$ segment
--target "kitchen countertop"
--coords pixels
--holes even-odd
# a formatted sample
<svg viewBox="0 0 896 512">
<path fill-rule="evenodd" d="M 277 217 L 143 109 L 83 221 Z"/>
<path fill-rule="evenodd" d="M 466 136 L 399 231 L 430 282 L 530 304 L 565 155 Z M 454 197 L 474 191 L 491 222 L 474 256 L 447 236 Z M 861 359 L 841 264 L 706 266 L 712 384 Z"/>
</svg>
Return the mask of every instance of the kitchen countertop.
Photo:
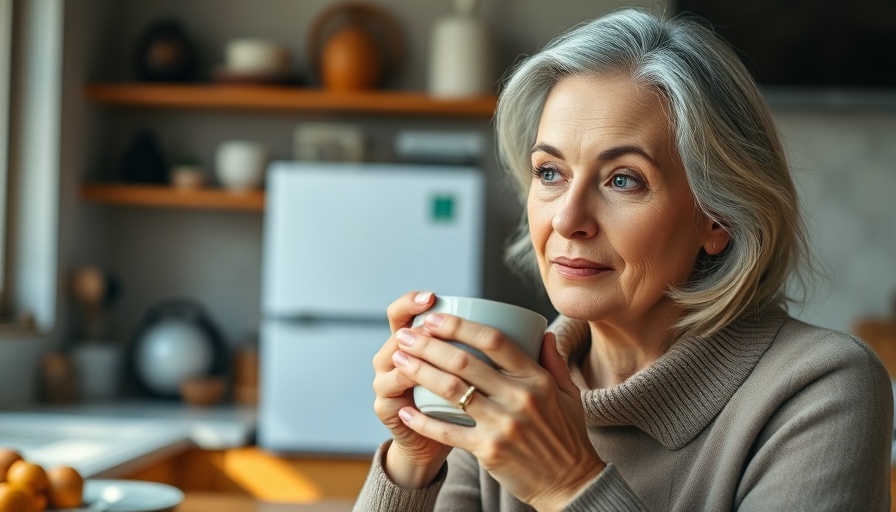
<svg viewBox="0 0 896 512">
<path fill-rule="evenodd" d="M 28 459 L 49 467 L 63 464 L 72 466 L 85 477 L 120 478 L 192 447 L 215 450 L 246 446 L 254 441 L 256 414 L 254 407 L 240 406 L 192 407 L 179 402 L 130 401 L 124 402 L 69 405 L 65 406 L 39 406 L 27 409 L 0 412 L 0 446 L 17 448 Z"/>
<path fill-rule="evenodd" d="M 225 405 L 206 407 L 191 406 L 177 401 L 125 401 L 106 403 L 91 403 L 63 406 L 45 406 L 33 409 L 37 412 L 56 413 L 94 418 L 101 417 L 113 417 L 137 420 L 164 420 L 188 429 L 190 438 L 198 447 L 209 450 L 224 449 L 243 446 L 253 443 L 257 418 L 255 406 Z"/>
<path fill-rule="evenodd" d="M 272 503 L 244 496 L 238 495 L 211 493 L 187 493 L 184 502 L 176 508 L 178 512 L 206 512 L 210 511 L 221 512 L 348 512 L 352 510 L 353 502 L 346 500 L 322 500 L 314 503 L 294 504 L 286 504 Z"/>
</svg>

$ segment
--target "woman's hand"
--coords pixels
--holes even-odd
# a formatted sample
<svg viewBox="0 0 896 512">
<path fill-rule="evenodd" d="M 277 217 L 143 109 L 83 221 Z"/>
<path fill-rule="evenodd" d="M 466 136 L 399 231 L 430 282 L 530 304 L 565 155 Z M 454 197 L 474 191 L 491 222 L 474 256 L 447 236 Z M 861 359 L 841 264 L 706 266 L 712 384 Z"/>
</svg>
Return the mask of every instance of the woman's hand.
<svg viewBox="0 0 896 512">
<path fill-rule="evenodd" d="M 424 330 L 399 329 L 394 336 L 402 350 L 393 358 L 402 377 L 420 384 L 452 402 L 458 401 L 471 384 L 477 388 L 465 411 L 477 422 L 475 427 L 457 426 L 427 417 L 408 404 L 398 413 L 408 427 L 426 438 L 471 452 L 485 469 L 507 490 L 519 499 L 541 510 L 560 510 L 605 468 L 588 438 L 579 388 L 572 381 L 567 366 L 557 351 L 553 334 L 546 334 L 541 352 L 541 367 L 533 361 L 509 339 L 497 330 L 450 315 L 430 314 L 425 317 Z M 482 351 L 501 369 L 495 369 L 466 352 L 440 340 L 457 340 Z"/>
<path fill-rule="evenodd" d="M 400 329 L 408 329 L 415 316 L 431 308 L 435 296 L 429 292 L 410 292 L 392 303 L 387 310 L 392 335 L 372 359 L 376 376 L 373 385 L 376 396 L 374 408 L 382 423 L 390 430 L 393 440 L 384 457 L 384 470 L 395 484 L 405 488 L 422 488 L 429 484 L 435 477 L 450 452 L 451 447 L 421 435 L 406 426 L 399 416 L 399 410 L 414 407 L 413 388 L 417 383 L 405 373 L 397 371 L 393 359 L 395 353 L 400 350 L 394 333 Z"/>
</svg>

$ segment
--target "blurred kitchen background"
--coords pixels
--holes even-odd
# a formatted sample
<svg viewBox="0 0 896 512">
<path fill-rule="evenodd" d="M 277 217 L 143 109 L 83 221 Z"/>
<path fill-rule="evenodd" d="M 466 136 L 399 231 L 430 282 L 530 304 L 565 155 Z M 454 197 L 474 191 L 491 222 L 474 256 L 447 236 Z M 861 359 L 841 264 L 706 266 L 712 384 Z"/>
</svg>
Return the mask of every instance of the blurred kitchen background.
<svg viewBox="0 0 896 512">
<path fill-rule="evenodd" d="M 208 106 L 201 100 L 134 100 L 109 85 L 169 81 L 216 85 L 198 94 L 211 96 L 224 87 L 250 85 L 321 89 L 319 71 L 329 28 L 320 26 L 322 16 L 341 3 L 324 0 L 13 0 L 17 43 L 12 64 L 12 109 L 4 295 L 9 320 L 25 324 L 0 332 L 0 408 L 28 407 L 46 401 L 47 353 L 71 354 L 88 344 L 117 347 L 125 359 L 155 310 L 175 299 L 188 299 L 188 309 L 210 326 L 230 360 L 240 355 L 254 365 L 262 316 L 262 275 L 264 231 L 263 182 L 231 203 L 182 201 L 175 193 L 159 199 L 108 186 L 174 180 L 167 172 L 176 165 L 197 167 L 207 189 L 227 188 L 218 153 L 223 141 L 254 141 L 263 147 L 266 160 L 337 159 L 312 143 L 301 148 L 297 138 L 303 127 L 312 133 L 336 125 L 361 139 L 362 152 L 345 158 L 377 163 L 432 159 L 452 160 L 450 155 L 404 153 L 397 141 L 403 136 L 443 134 L 460 137 L 457 148 L 473 150 L 459 162 L 480 168 L 486 184 L 481 280 L 483 296 L 555 314 L 538 287 L 507 270 L 502 262 L 503 246 L 522 212 L 495 163 L 490 106 L 501 75 L 520 57 L 536 51 L 559 31 L 624 5 L 609 0 L 482 0 L 472 15 L 474 23 L 487 26 L 488 41 L 471 59 L 494 59 L 486 90 L 462 92 L 457 113 L 447 115 L 434 108 L 415 111 L 405 103 L 391 108 L 375 97 L 363 107 L 306 108 L 250 105 Z M 853 333 L 859 321 L 893 316 L 896 268 L 896 82 L 882 88 L 785 86 L 767 83 L 768 97 L 791 158 L 816 255 L 830 278 L 817 284 L 808 306 L 793 311 L 800 319 Z M 379 0 L 359 3 L 386 13 L 391 20 L 378 39 L 385 57 L 384 76 L 371 90 L 433 93 L 434 31 L 438 23 L 474 2 Z M 262 39 L 279 47 L 281 67 L 272 75 L 243 75 L 227 67 L 229 43 L 242 38 Z M 152 45 L 167 36 L 164 20 L 174 20 L 185 46 Z M 673 13 L 679 5 L 645 0 L 625 3 Z M 164 67 L 185 52 L 190 56 L 185 76 Z M 125 381 L 112 392 L 117 399 L 141 392 Z M 896 50 L 873 65 L 896 70 Z M 248 396 L 229 395 L 224 402 L 255 403 L 250 389 Z M 888 10 L 891 34 L 896 16 L 892 6 L 867 2 Z M 485 101 L 469 108 L 463 94 Z M 757 2 L 757 9 L 771 9 L 774 2 Z M 342 226 L 344 237 L 353 237 L 352 226 Z M 858 8 L 843 1 L 838 10 Z"/>
</svg>

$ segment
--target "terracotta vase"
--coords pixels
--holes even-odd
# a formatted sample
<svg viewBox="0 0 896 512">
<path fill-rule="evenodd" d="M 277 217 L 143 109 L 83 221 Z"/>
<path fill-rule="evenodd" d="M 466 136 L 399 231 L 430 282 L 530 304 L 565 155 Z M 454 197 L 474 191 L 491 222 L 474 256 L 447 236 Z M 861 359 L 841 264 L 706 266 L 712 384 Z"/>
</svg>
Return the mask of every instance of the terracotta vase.
<svg viewBox="0 0 896 512">
<path fill-rule="evenodd" d="M 398 69 L 403 53 L 403 39 L 400 26 L 389 13 L 373 4 L 361 2 L 348 2 L 331 5 L 316 17 L 309 32 L 308 47 L 312 70 L 319 75 L 322 86 L 329 90 L 358 90 L 371 89 L 382 86 Z"/>
<path fill-rule="evenodd" d="M 323 83 L 327 89 L 338 90 L 353 90 L 373 88 L 378 85 L 382 77 L 382 69 L 383 57 L 377 41 L 357 22 L 350 22 L 327 40 L 322 52 L 321 70 Z"/>
</svg>

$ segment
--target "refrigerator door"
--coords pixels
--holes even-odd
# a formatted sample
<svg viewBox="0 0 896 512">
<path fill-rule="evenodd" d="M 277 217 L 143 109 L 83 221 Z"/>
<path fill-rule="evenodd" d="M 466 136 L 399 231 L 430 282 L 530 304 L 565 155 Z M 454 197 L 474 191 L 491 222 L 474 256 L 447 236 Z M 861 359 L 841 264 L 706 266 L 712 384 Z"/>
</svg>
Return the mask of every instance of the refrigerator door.
<svg viewBox="0 0 896 512">
<path fill-rule="evenodd" d="M 263 314 L 268 318 L 316 317 L 321 318 L 384 319 L 386 306 L 410 290 L 428 290 L 445 295 L 481 296 L 481 270 L 484 215 L 484 179 L 477 169 L 469 167 L 427 166 L 400 164 L 379 164 L 307 162 L 274 162 L 268 170 L 262 285 Z"/>
<path fill-rule="evenodd" d="M 374 374 L 371 359 L 391 333 L 386 323 L 285 322 L 268 321 L 262 324 L 260 353 L 262 366 L 258 434 L 258 445 L 271 451 L 319 454 L 371 455 L 390 435 L 373 411 L 375 395 L 372 388 Z"/>
</svg>

